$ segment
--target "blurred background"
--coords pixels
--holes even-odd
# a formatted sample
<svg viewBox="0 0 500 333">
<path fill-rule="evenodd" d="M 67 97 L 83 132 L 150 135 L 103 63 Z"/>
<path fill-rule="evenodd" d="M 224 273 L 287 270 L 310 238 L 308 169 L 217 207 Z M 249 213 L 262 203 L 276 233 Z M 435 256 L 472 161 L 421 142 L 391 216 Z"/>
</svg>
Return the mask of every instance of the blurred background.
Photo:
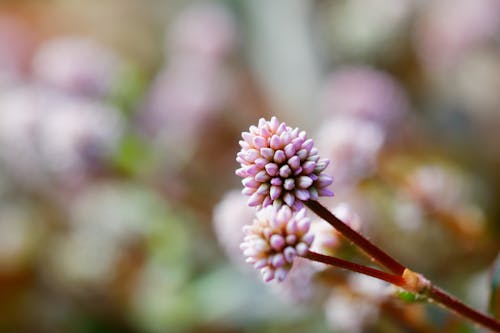
<svg viewBox="0 0 500 333">
<path fill-rule="evenodd" d="M 240 134 L 261 117 L 276 116 L 291 126 L 307 130 L 324 156 L 332 160 L 326 172 L 334 176 L 334 199 L 320 200 L 394 256 L 475 307 L 500 316 L 499 265 L 493 266 L 500 247 L 500 0 L 353 0 L 349 1 L 261 0 L 192 1 L 132 0 L 0 0 L 0 332 L 76 332 L 476 332 L 480 329 L 432 305 L 423 304 L 376 281 L 299 260 L 283 285 L 265 285 L 251 267 L 243 262 L 239 247 L 242 226 L 252 221 L 253 212 L 240 192 L 240 180 L 234 174 Z M 317 250 L 363 263 L 364 258 L 318 220 L 315 226 Z"/>
</svg>

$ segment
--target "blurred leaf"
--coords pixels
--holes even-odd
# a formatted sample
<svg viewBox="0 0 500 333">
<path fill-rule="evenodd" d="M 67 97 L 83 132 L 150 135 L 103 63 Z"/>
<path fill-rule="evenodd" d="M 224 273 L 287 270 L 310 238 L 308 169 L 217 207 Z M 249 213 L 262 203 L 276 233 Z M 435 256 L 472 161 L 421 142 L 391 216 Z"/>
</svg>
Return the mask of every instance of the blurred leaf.
<svg viewBox="0 0 500 333">
<path fill-rule="evenodd" d="M 145 90 L 148 84 L 148 80 L 142 71 L 137 66 L 129 65 L 123 67 L 121 75 L 116 85 L 113 87 L 114 89 L 110 98 L 110 102 L 123 111 L 126 116 L 131 117 L 136 109 Z"/>
<path fill-rule="evenodd" d="M 402 300 L 407 303 L 411 303 L 422 302 L 426 300 L 426 298 L 420 295 L 404 290 L 398 290 L 396 293 L 397 297 L 398 297 Z"/>
<path fill-rule="evenodd" d="M 271 320 L 275 323 L 296 323 L 312 314 L 297 304 L 287 303 L 275 294 L 269 291 L 269 286 L 259 282 L 257 274 L 243 275 L 232 267 L 228 266 L 222 266 L 209 273 L 205 274 L 195 281 L 191 286 L 199 311 L 199 316 L 205 323 L 218 322 L 223 322 L 227 325 L 234 326 L 243 326 L 252 325 Z"/>
<path fill-rule="evenodd" d="M 134 176 L 146 173 L 151 170 L 154 164 L 154 155 L 148 144 L 135 135 L 128 135 L 123 138 L 120 148 L 113 159 L 116 167 L 121 171 L 129 175 Z"/>
<path fill-rule="evenodd" d="M 462 324 L 456 328 L 456 332 L 459 333 L 473 333 L 477 332 L 477 330 L 473 328 L 473 326 L 468 323 L 464 322 Z"/>
<path fill-rule="evenodd" d="M 491 276 L 491 290 L 489 304 L 489 311 L 495 318 L 500 319 L 500 261 L 500 255 L 498 255 L 492 267 Z"/>
</svg>

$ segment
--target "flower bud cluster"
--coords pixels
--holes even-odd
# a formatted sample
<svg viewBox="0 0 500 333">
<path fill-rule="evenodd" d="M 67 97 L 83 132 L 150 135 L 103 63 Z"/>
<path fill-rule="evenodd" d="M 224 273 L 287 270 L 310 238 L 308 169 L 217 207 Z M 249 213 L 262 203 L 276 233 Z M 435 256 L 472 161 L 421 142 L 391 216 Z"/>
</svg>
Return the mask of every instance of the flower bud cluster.
<svg viewBox="0 0 500 333">
<path fill-rule="evenodd" d="M 241 245 L 246 260 L 262 273 L 265 282 L 275 279 L 279 282 L 283 281 L 292 267 L 294 260 L 297 256 L 305 256 L 311 247 L 314 236 L 310 230 L 311 220 L 305 216 L 304 202 L 310 200 L 318 200 L 319 196 L 334 196 L 327 187 L 333 182 L 332 178 L 322 173 L 329 164 L 329 159 L 321 159 L 312 140 L 307 138 L 306 133 L 297 128 L 293 129 L 278 121 L 275 116 L 268 121 L 261 118 L 257 126 L 251 126 L 248 132 L 242 133 L 243 140 L 239 142 L 241 149 L 236 159 L 241 166 L 235 173 L 243 178 L 242 183 L 244 187 L 242 193 L 249 196 L 248 205 L 258 209 L 256 217 L 252 224 L 244 227 L 245 237 Z"/>
<path fill-rule="evenodd" d="M 319 196 L 330 196 L 334 194 L 327 188 L 332 182 L 332 177 L 322 174 L 330 162 L 326 159 L 320 159 L 318 151 L 314 146 L 312 139 L 307 139 L 305 132 L 297 128 L 293 129 L 278 121 L 276 117 L 272 117 L 270 121 L 260 118 L 258 126 L 251 126 L 249 131 L 242 134 L 243 139 L 239 143 L 242 148 L 236 159 L 242 166 L 236 170 L 236 174 L 243 178 L 242 183 L 244 187 L 243 194 L 250 196 L 248 204 L 259 208 L 268 206 L 272 204 L 279 208 L 284 204 L 295 210 L 303 208 L 303 201 L 312 200 L 318 200 Z"/>
<path fill-rule="evenodd" d="M 287 206 L 283 206 L 277 211 L 272 205 L 257 212 L 256 217 L 252 225 L 245 226 L 243 230 L 245 235 L 241 248 L 247 258 L 246 261 L 254 265 L 255 268 L 260 270 L 263 277 L 264 281 L 268 282 L 275 279 L 280 282 L 284 280 L 292 266 L 293 262 L 296 257 L 305 255 L 310 247 L 314 238 L 313 234 L 309 232 L 311 221 L 305 214 L 305 208 L 295 213 Z"/>
</svg>

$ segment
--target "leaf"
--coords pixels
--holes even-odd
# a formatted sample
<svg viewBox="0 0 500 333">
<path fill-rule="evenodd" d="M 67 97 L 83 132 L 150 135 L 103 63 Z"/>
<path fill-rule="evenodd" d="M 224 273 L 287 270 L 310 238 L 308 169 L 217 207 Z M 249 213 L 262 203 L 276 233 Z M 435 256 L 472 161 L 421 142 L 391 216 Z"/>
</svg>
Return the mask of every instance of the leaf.
<svg viewBox="0 0 500 333">
<path fill-rule="evenodd" d="M 489 311 L 496 319 L 500 319 L 500 254 L 499 254 L 493 264 L 491 271 L 491 289 L 489 303 Z"/>
<path fill-rule="evenodd" d="M 426 300 L 426 297 L 420 295 L 404 290 L 398 290 L 396 294 L 400 299 L 407 303 L 411 303 L 422 302 Z"/>
</svg>

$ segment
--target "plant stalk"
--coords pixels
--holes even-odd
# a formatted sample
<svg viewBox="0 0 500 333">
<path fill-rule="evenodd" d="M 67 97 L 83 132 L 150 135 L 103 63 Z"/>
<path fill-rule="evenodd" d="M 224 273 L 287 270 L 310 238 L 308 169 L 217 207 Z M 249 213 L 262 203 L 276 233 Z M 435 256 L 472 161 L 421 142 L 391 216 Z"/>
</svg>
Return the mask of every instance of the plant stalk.
<svg viewBox="0 0 500 333">
<path fill-rule="evenodd" d="M 303 256 L 310 260 L 323 263 L 329 265 L 348 270 L 363 274 L 382 280 L 400 287 L 403 287 L 405 282 L 402 276 L 396 275 L 366 266 L 348 261 L 335 257 L 325 255 L 311 251 L 309 251 Z"/>
<path fill-rule="evenodd" d="M 500 332 L 500 322 L 466 305 L 437 286 L 431 285 L 429 289 L 426 293 L 426 296 L 431 299 L 440 304 L 444 307 L 477 323 L 495 332 Z"/>
<path fill-rule="evenodd" d="M 341 259 L 317 253 L 309 250 L 304 257 L 308 259 L 370 276 L 385 281 L 409 291 L 423 295 L 441 305 L 445 308 L 454 312 L 482 326 L 495 332 L 500 332 L 500 322 L 468 306 L 461 301 L 431 283 L 420 274 L 411 271 L 359 233 L 351 228 L 346 224 L 335 216 L 326 208 L 317 201 L 308 201 L 304 203 L 315 213 L 335 228 L 348 239 L 363 250 L 371 257 L 391 271 L 393 273 L 388 273 L 380 270 Z"/>
<path fill-rule="evenodd" d="M 391 256 L 375 245 L 361 234 L 354 230 L 334 215 L 325 207 L 317 201 L 309 200 L 304 203 L 317 215 L 333 226 L 336 229 L 344 236 L 360 248 L 373 259 L 393 273 L 401 276 L 405 270 L 407 268 Z"/>
</svg>

